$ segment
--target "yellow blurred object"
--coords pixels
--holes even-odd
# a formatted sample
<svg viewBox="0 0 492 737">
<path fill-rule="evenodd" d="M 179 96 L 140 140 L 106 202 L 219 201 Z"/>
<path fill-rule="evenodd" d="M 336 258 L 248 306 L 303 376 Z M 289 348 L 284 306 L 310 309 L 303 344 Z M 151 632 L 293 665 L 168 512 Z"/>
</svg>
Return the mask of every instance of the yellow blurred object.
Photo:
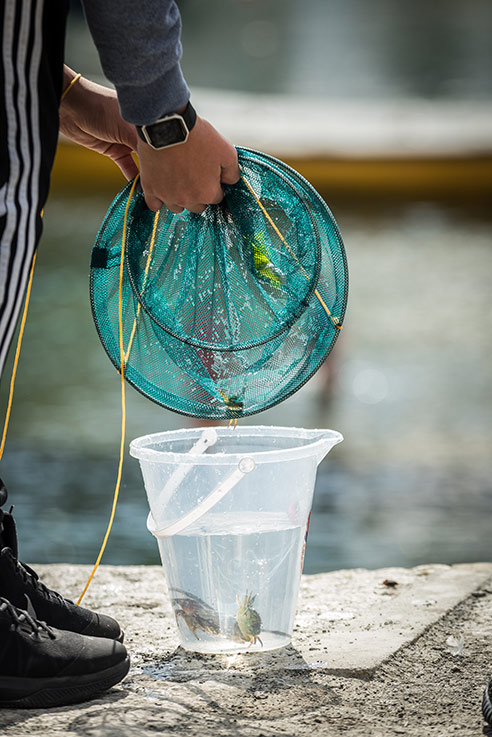
<svg viewBox="0 0 492 737">
<path fill-rule="evenodd" d="M 392 196 L 427 198 L 437 198 L 458 197 L 462 199 L 490 198 L 492 191 L 492 156 L 458 155 L 454 157 L 379 157 L 328 158 L 321 155 L 315 158 L 284 158 L 285 162 L 297 170 L 323 195 L 357 198 Z M 83 191 L 101 191 L 114 193 L 121 188 L 125 180 L 117 166 L 108 158 L 61 138 L 59 144 L 52 175 L 52 191 L 77 194 Z"/>
</svg>

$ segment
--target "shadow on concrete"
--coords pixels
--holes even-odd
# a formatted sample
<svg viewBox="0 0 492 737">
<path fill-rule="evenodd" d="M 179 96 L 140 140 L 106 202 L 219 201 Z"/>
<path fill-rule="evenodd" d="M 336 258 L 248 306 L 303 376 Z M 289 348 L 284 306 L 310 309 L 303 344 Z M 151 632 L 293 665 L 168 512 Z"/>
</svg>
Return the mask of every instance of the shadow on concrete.
<svg viewBox="0 0 492 737">
<path fill-rule="evenodd" d="M 185 684 L 187 695 L 181 702 L 184 707 L 190 703 L 206 703 L 208 712 L 210 709 L 223 727 L 237 719 L 264 719 L 273 720 L 305 714 L 319 708 L 320 703 L 339 704 L 340 698 L 334 689 L 318 681 L 316 666 L 310 665 L 293 646 L 266 653 L 242 653 L 235 655 L 207 655 L 187 652 L 181 648 L 176 649 L 169 657 L 143 667 L 142 674 L 158 682 Z M 235 734 L 241 734 L 239 725 L 235 725 Z M 161 683 L 160 694 L 167 694 Z M 173 704 L 176 698 L 172 695 Z M 193 714 L 192 721 L 197 717 Z M 181 687 L 180 694 L 184 693 Z"/>
<path fill-rule="evenodd" d="M 254 678 L 262 674 L 269 673 L 275 678 L 279 671 L 308 671 L 313 667 L 308 664 L 299 651 L 291 645 L 269 652 L 252 652 L 242 651 L 235 654 L 209 654 L 187 651 L 181 647 L 176 648 L 168 657 L 143 667 L 142 671 L 153 679 L 179 682 L 186 682 L 191 680 L 202 681 L 206 680 L 225 681 L 232 677 Z"/>
<path fill-rule="evenodd" d="M 122 689 L 118 684 L 106 693 L 92 699 L 79 703 L 66 706 L 38 709 L 2 709 L 0 713 L 0 728 L 5 728 L 17 726 L 29 733 L 30 721 L 34 723 L 42 717 L 48 715 L 57 716 L 61 718 L 66 717 L 67 721 L 67 731 L 70 732 L 71 724 L 76 724 L 80 714 L 84 712 L 88 706 L 93 707 L 100 705 L 101 710 L 108 710 L 108 707 L 116 706 L 121 701 L 127 698 L 128 692 Z"/>
</svg>

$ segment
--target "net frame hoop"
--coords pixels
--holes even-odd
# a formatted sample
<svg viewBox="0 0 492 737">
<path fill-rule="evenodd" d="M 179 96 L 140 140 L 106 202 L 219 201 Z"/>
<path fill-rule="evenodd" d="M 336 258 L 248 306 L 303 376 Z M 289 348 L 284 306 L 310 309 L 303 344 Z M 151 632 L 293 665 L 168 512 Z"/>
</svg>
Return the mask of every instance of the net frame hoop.
<svg viewBox="0 0 492 737">
<path fill-rule="evenodd" d="M 307 198 L 312 197 L 313 201 L 312 211 L 317 219 L 326 215 L 327 224 L 326 228 L 327 244 L 323 249 L 322 258 L 332 259 L 334 282 L 342 287 L 337 292 L 337 316 L 340 326 L 344 320 L 348 298 L 349 284 L 349 277 L 346 252 L 341 234 L 336 221 L 324 200 L 305 178 L 285 163 L 281 162 L 283 172 L 290 174 L 304 191 Z M 125 379 L 139 394 L 182 416 L 216 419 L 237 419 L 237 412 L 233 410 L 203 412 L 189 411 L 182 407 L 178 408 L 172 398 L 165 396 L 156 397 L 154 391 L 149 391 L 148 386 L 150 380 L 141 374 L 139 368 L 134 368 L 131 359 L 125 368 Z M 90 275 L 90 302 L 96 329 L 100 340 L 107 355 L 116 370 L 120 374 L 119 353 L 113 346 L 115 337 L 113 332 L 108 340 L 108 332 L 103 329 L 105 316 L 108 320 L 108 313 L 101 312 L 96 306 L 95 291 L 96 272 L 101 265 L 96 265 L 91 258 Z M 243 411 L 240 417 L 246 417 L 276 406 L 291 396 L 305 385 L 312 377 L 332 350 L 340 331 L 335 329 L 331 331 L 324 345 L 324 349 L 308 374 L 299 382 L 264 406 Z M 115 262 L 110 268 L 118 267 L 121 260 L 121 248 L 117 248 L 118 253 L 113 253 L 114 249 L 105 243 L 103 233 L 106 222 L 123 203 L 118 198 L 113 201 L 99 230 L 93 250 L 98 246 Z M 274 166 L 279 163 L 276 158 L 260 152 L 261 159 L 269 159 Z M 133 290 L 128 288 L 128 295 L 135 299 Z M 254 149 L 242 149 L 243 151 L 258 154 Z M 123 191 L 129 192 L 132 182 Z M 309 306 L 319 300 L 312 300 Z M 107 326 L 111 326 L 110 317 Z"/>
</svg>

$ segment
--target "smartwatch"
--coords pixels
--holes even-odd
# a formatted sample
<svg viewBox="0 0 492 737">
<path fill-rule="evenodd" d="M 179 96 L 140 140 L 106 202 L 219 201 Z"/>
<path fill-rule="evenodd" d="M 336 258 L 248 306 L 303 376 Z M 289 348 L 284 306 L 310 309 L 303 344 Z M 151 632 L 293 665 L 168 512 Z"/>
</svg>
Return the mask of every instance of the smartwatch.
<svg viewBox="0 0 492 737">
<path fill-rule="evenodd" d="M 181 144 L 186 142 L 190 132 L 195 124 L 197 115 L 195 110 L 189 101 L 184 112 L 167 115 L 163 117 L 151 124 L 136 127 L 139 137 L 154 149 L 159 150 Z"/>
</svg>

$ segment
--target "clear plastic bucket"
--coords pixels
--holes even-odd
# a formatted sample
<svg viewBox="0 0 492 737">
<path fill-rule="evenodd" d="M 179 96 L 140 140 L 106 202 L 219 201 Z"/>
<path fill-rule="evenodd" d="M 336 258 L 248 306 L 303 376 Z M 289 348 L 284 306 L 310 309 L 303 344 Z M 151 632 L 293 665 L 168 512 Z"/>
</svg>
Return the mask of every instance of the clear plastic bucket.
<svg viewBox="0 0 492 737">
<path fill-rule="evenodd" d="M 291 638 L 317 466 L 332 447 L 344 439 L 337 431 L 276 427 L 250 426 L 233 429 L 223 427 L 190 429 L 152 434 L 133 440 L 130 445 L 130 454 L 139 459 L 150 508 L 148 527 L 157 539 L 182 646 L 187 650 L 210 653 L 271 650 L 288 644 Z"/>
</svg>

